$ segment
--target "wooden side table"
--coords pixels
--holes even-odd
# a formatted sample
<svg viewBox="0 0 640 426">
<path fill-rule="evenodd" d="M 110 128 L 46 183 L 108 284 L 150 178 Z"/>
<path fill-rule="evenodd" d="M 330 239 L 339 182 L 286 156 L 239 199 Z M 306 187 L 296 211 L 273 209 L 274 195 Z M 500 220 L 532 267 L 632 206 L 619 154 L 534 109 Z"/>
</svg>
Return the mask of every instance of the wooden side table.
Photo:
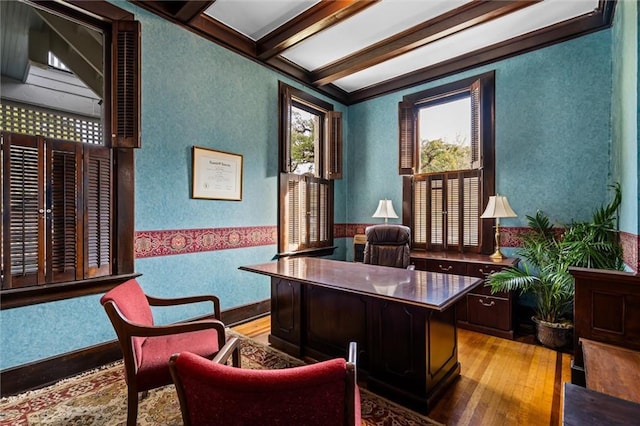
<svg viewBox="0 0 640 426">
<path fill-rule="evenodd" d="M 606 425 L 608 426 L 637 424 L 638 419 L 640 419 L 640 404 L 618 398 L 569 383 L 564 383 L 564 390 L 563 413 L 563 425 L 568 426 Z"/>
</svg>

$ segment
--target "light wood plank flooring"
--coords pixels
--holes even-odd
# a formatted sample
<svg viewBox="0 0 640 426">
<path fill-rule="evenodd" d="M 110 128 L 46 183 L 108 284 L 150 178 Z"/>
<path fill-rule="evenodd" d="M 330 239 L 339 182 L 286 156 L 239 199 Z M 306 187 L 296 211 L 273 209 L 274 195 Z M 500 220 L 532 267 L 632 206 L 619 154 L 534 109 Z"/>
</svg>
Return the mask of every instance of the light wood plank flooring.
<svg viewBox="0 0 640 426">
<path fill-rule="evenodd" d="M 530 425 L 534 426 L 547 425 L 555 426 L 561 424 L 561 395 L 562 383 L 570 380 L 570 354 L 553 351 L 537 345 L 503 339 L 465 330 L 459 329 L 458 339 L 461 368 L 461 377 L 447 391 L 441 400 L 428 414 L 432 419 L 450 425 Z M 270 328 L 270 317 L 268 316 L 232 328 L 238 332 L 266 343 Z"/>
</svg>

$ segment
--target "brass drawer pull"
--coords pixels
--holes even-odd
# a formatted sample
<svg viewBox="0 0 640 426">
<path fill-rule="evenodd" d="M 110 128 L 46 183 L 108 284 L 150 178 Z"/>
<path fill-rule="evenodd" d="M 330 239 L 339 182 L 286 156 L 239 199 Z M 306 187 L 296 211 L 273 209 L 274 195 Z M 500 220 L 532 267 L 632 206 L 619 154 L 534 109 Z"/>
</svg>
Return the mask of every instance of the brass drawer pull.
<svg viewBox="0 0 640 426">
<path fill-rule="evenodd" d="M 481 274 L 485 276 L 485 277 L 490 275 L 496 272 L 497 271 L 492 269 L 487 272 L 485 272 L 483 268 L 479 268 L 478 270 Z"/>
<path fill-rule="evenodd" d="M 449 266 L 445 268 L 442 264 L 439 264 L 439 267 L 441 271 L 451 271 L 453 268 L 453 266 L 449 265 Z"/>
<path fill-rule="evenodd" d="M 495 301 L 493 300 L 490 301 L 490 303 L 486 303 L 482 300 L 484 299 L 479 299 L 479 303 L 486 307 L 490 307 L 495 305 Z"/>
</svg>

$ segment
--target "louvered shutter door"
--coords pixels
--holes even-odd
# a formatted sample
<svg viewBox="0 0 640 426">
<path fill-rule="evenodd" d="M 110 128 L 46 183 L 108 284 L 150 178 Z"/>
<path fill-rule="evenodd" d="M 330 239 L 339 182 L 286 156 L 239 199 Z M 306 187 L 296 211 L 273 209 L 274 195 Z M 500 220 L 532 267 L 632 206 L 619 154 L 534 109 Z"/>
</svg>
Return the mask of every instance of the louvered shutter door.
<svg viewBox="0 0 640 426">
<path fill-rule="evenodd" d="M 426 248 L 427 242 L 427 180 L 422 176 L 421 178 L 415 178 L 413 188 L 413 229 L 412 233 L 413 237 L 413 248 Z"/>
<path fill-rule="evenodd" d="M 75 142 L 53 141 L 49 140 L 47 144 L 47 174 L 49 181 L 50 197 L 47 229 L 51 229 L 51 234 L 47 241 L 48 282 L 56 282 L 71 281 L 82 278 L 81 260 L 76 257 L 83 242 L 83 216 L 80 203 L 78 198 L 82 180 L 82 145 Z"/>
<path fill-rule="evenodd" d="M 85 260 L 85 278 L 107 275 L 111 274 L 111 255 L 112 249 L 111 226 L 111 196 L 112 190 L 111 167 L 111 150 L 105 147 L 91 146 L 84 146 L 85 186 L 85 206 L 86 214 L 85 233 L 86 237 Z"/>
<path fill-rule="evenodd" d="M 460 200 L 459 191 L 460 193 L 459 177 L 455 174 L 447 174 L 447 198 L 446 202 L 447 206 L 446 211 L 446 246 L 448 250 L 454 248 L 460 244 Z"/>
<path fill-rule="evenodd" d="M 417 157 L 416 153 L 417 149 L 415 142 L 415 120 L 413 104 L 400 102 L 399 105 L 399 175 L 408 175 L 413 174 L 416 167 Z"/>
<path fill-rule="evenodd" d="M 303 183 L 299 175 L 283 173 L 280 179 L 285 182 L 284 186 L 286 192 L 284 196 L 285 198 L 285 210 L 283 214 L 286 227 L 284 231 L 282 251 L 287 252 L 295 251 L 299 249 L 301 244 L 300 233 L 303 226 L 303 222 L 301 216 L 301 196 L 303 193 Z"/>
<path fill-rule="evenodd" d="M 476 80 L 471 86 L 470 94 L 471 106 L 471 169 L 477 169 L 481 168 L 481 139 L 480 134 L 481 130 L 480 126 L 481 120 L 480 113 L 481 115 L 480 94 L 480 80 Z"/>
<path fill-rule="evenodd" d="M 308 205 L 307 209 L 308 235 L 308 247 L 317 247 L 320 239 L 319 234 L 320 227 L 319 220 L 319 205 L 320 199 L 319 181 L 317 178 L 307 177 L 305 179 L 307 187 L 307 201 Z"/>
<path fill-rule="evenodd" d="M 321 182 L 319 186 L 319 190 L 320 194 L 318 207 L 319 229 L 319 241 L 322 246 L 326 246 L 329 239 L 329 235 L 332 235 L 329 231 L 329 201 L 330 191 L 329 182 Z"/>
<path fill-rule="evenodd" d="M 430 245 L 441 247 L 444 243 L 444 193 L 444 179 L 440 176 L 431 176 L 429 181 L 430 199 L 430 205 L 431 209 L 430 216 Z"/>
<path fill-rule="evenodd" d="M 477 170 L 470 173 L 464 177 L 464 243 L 464 247 L 473 247 L 480 251 L 480 243 L 479 239 L 480 225 L 480 193 L 481 171 Z"/>
<path fill-rule="evenodd" d="M 327 118 L 329 125 L 327 145 L 325 160 L 325 178 L 334 180 L 338 179 L 342 179 L 343 175 L 342 165 L 343 161 L 343 140 L 342 136 L 343 132 L 342 123 L 342 113 L 335 111 L 328 111 Z"/>
<path fill-rule="evenodd" d="M 44 166 L 44 140 L 40 137 L 3 133 L 3 202 L 3 261 L 4 275 L 2 289 L 23 287 L 45 283 L 45 260 L 44 256 L 45 226 L 45 200 L 43 188 L 45 167 Z"/>
<path fill-rule="evenodd" d="M 140 148 L 140 27 L 140 23 L 136 21 L 115 21 L 113 25 L 112 84 L 116 89 L 115 94 L 112 98 L 111 121 L 111 143 L 113 148 Z"/>
</svg>

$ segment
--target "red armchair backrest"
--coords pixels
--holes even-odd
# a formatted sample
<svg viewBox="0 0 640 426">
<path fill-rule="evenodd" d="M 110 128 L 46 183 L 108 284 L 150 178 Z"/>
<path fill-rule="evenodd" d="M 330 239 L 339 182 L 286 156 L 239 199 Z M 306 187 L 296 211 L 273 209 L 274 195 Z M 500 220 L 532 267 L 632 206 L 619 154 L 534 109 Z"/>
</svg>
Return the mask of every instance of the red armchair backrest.
<svg viewBox="0 0 640 426">
<path fill-rule="evenodd" d="M 203 426 L 210 425 L 240 425 L 258 423 L 263 426 L 290 424 L 311 426 L 352 424 L 354 420 L 348 421 L 345 401 L 347 389 L 347 362 L 343 359 L 334 359 L 306 366 L 276 370 L 256 370 L 237 368 L 212 362 L 189 352 L 183 352 L 177 358 L 173 366 L 174 382 L 178 376 L 177 386 L 183 391 L 181 402 L 188 415 L 186 424 Z"/>
<path fill-rule="evenodd" d="M 102 296 L 100 301 L 103 306 L 108 302 L 113 302 L 118 310 L 127 321 L 137 324 L 148 326 L 153 325 L 153 318 L 151 308 L 143 291 L 136 279 L 131 279 L 114 288 Z M 133 346 L 136 359 L 139 360 L 141 356 L 141 348 L 145 338 L 141 337 L 133 337 Z M 123 328 L 114 323 L 113 325 L 117 332 Z M 110 315 L 111 322 L 120 321 L 118 318 L 114 318 Z M 124 338 L 127 336 L 118 336 Z"/>
</svg>

